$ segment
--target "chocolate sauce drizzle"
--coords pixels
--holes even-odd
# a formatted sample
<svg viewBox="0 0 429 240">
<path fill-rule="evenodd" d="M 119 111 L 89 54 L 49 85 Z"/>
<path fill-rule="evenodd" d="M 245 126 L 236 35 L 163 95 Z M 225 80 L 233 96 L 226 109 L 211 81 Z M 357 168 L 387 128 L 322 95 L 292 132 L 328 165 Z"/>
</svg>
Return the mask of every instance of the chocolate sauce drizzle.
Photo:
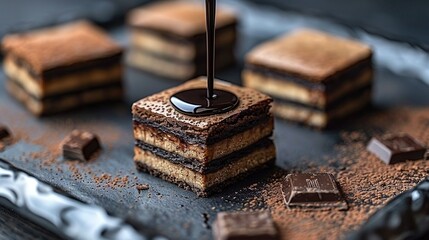
<svg viewBox="0 0 429 240">
<path fill-rule="evenodd" d="M 191 89 L 179 92 L 170 97 L 170 101 L 174 108 L 178 111 L 186 115 L 197 116 L 204 116 L 222 113 L 229 111 L 237 107 L 239 100 L 237 96 L 230 92 L 222 90 L 214 89 L 215 61 L 215 30 L 216 8 L 216 0 L 206 0 L 206 7 L 207 51 L 207 88 L 205 89 L 200 88 L 196 89 Z"/>
</svg>

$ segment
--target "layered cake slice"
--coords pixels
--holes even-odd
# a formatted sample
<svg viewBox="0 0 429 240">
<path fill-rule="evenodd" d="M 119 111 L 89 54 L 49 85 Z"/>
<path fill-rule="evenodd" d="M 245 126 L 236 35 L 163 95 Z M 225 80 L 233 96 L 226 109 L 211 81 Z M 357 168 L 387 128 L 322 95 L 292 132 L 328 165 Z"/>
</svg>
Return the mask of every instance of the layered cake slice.
<svg viewBox="0 0 429 240">
<path fill-rule="evenodd" d="M 340 119 L 363 108 L 370 103 L 373 72 L 372 67 L 372 52 L 369 46 L 362 43 L 329 35 L 325 33 L 312 30 L 299 30 L 290 34 L 268 42 L 257 47 L 246 56 L 246 66 L 243 72 L 244 86 L 252 87 L 270 95 L 274 98 L 273 111 L 276 116 L 320 128 L 325 128 Z"/>
<path fill-rule="evenodd" d="M 54 113 L 86 105 L 109 100 L 117 100 L 122 98 L 122 71 L 121 60 L 122 48 L 114 42 L 100 29 L 88 22 L 80 21 L 55 27 L 24 33 L 9 35 L 4 38 L 2 44 L 2 49 L 5 55 L 4 62 L 4 69 L 7 77 L 6 86 L 9 93 L 24 104 L 33 114 L 40 115 Z"/>
<path fill-rule="evenodd" d="M 273 130 L 273 118 L 269 112 L 271 103 L 271 98 L 254 90 L 216 81 L 215 88 L 232 92 L 240 99 L 240 103 L 235 109 L 225 113 L 201 117 L 184 115 L 175 110 L 169 100 L 171 96 L 180 91 L 198 88 L 205 88 L 207 79 L 202 77 L 179 86 L 145 98 L 135 103 L 132 108 L 135 140 L 135 162 L 139 170 L 148 172 L 187 189 L 191 189 L 201 196 L 206 196 L 238 178 L 255 171 L 275 161 L 275 148 L 271 138 Z"/>
<path fill-rule="evenodd" d="M 187 80 L 197 76 L 205 74 L 206 68 L 205 9 L 203 4 L 194 3 L 189 1 L 172 1 L 168 2 L 156 3 L 133 10 L 129 15 L 128 19 L 128 23 L 131 29 L 131 49 L 127 56 L 128 61 L 131 65 L 146 71 L 169 78 L 180 80 Z M 236 41 L 236 31 L 237 19 L 234 13 L 228 10 L 222 8 L 217 11 L 216 22 L 216 67 L 219 69 L 231 65 L 234 61 L 234 49 Z"/>
</svg>

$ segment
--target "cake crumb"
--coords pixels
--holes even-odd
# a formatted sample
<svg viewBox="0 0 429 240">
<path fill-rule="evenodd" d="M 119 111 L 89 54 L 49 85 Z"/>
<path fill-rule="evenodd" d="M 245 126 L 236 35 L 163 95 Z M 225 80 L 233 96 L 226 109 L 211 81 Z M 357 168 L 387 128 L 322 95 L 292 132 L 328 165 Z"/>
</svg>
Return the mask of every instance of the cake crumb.
<svg viewBox="0 0 429 240">
<path fill-rule="evenodd" d="M 136 186 L 136 190 L 137 189 L 140 194 L 142 191 L 149 190 L 150 186 L 147 184 L 137 184 Z"/>
</svg>

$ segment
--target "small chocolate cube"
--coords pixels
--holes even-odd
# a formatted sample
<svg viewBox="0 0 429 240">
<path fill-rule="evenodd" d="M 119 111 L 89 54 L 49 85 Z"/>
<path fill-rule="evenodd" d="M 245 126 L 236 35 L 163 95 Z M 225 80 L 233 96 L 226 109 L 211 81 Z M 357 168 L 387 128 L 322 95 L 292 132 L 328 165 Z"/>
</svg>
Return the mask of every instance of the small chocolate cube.
<svg viewBox="0 0 429 240">
<path fill-rule="evenodd" d="M 81 160 L 88 160 L 92 157 L 94 153 L 101 149 L 98 138 L 97 136 L 89 132 L 77 130 L 73 130 L 71 134 L 64 140 L 62 145 L 63 155 L 64 159 Z"/>
<path fill-rule="evenodd" d="M 11 137 L 10 131 L 9 130 L 6 126 L 2 125 L 0 125 L 0 141 L 4 140 Z"/>
<path fill-rule="evenodd" d="M 332 174 L 324 173 L 296 173 L 287 175 L 282 185 L 282 190 L 285 203 L 289 208 L 294 207 L 320 209 L 328 209 L 337 208 L 341 210 L 347 210 L 347 204 L 344 199 Z"/>
<path fill-rule="evenodd" d="M 271 217 L 271 215 L 267 210 L 262 212 L 222 212 L 218 213 L 216 220 L 213 227 L 214 240 L 224 240 L 247 239 L 259 239 L 270 240 L 279 239 L 279 235 L 274 223 Z"/>
<path fill-rule="evenodd" d="M 380 159 L 387 164 L 392 164 L 406 161 L 407 160 L 415 160 L 424 159 L 427 149 L 424 145 L 409 135 L 407 134 L 390 134 L 380 137 L 373 137 L 367 146 L 367 150 L 376 155 Z"/>
</svg>

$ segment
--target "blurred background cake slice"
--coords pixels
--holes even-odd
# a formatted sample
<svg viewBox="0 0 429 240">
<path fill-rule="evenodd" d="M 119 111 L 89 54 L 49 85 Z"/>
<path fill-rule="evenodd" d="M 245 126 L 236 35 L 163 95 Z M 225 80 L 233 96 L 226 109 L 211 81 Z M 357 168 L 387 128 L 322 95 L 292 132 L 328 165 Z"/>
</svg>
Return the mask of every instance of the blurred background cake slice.
<svg viewBox="0 0 429 240">
<path fill-rule="evenodd" d="M 182 85 L 145 98 L 135 103 L 132 108 L 134 128 L 134 135 L 136 140 L 135 151 L 135 161 L 138 169 L 148 172 L 187 189 L 191 189 L 201 196 L 206 196 L 220 189 L 238 178 L 249 174 L 273 162 L 275 158 L 275 147 L 271 138 L 274 126 L 273 117 L 269 112 L 272 99 L 266 95 L 252 89 L 235 86 L 217 81 L 214 85 L 216 89 L 227 90 L 235 94 L 240 100 L 238 107 L 228 112 L 215 115 L 199 117 L 184 115 L 176 111 L 170 103 L 170 97 L 177 92 L 190 89 L 206 87 L 206 78 L 202 77 L 188 82 Z"/>
<path fill-rule="evenodd" d="M 112 100 L 120 100 L 123 94 L 122 81 L 122 67 L 121 62 L 122 48 L 110 39 L 102 30 L 88 22 L 80 21 L 54 27 L 23 33 L 8 35 L 2 40 L 2 49 L 5 55 L 4 68 L 7 79 L 6 86 L 9 93 L 24 104 L 34 115 L 41 115 L 59 112 L 86 105 Z"/>
<path fill-rule="evenodd" d="M 243 74 L 243 82 L 245 86 L 257 89 L 272 96 L 275 101 L 273 107 L 274 114 L 282 118 L 320 128 L 324 128 L 347 116 L 360 110 L 370 103 L 373 73 L 372 64 L 372 52 L 369 46 L 353 40 L 344 39 L 314 30 L 303 29 L 262 44 L 251 51 L 246 57 L 246 64 Z"/>
<path fill-rule="evenodd" d="M 182 80 L 187 80 L 200 75 L 205 75 L 206 69 L 206 48 L 205 9 L 203 4 L 187 1 L 171 1 L 167 2 L 155 3 L 133 10 L 128 17 L 128 23 L 131 29 L 130 43 L 131 47 L 127 57 L 129 64 L 137 68 L 162 76 L 173 79 Z M 235 61 L 234 52 L 237 32 L 236 31 L 237 19 L 234 13 L 228 9 L 219 8 L 217 12 L 216 21 L 216 67 L 219 69 L 232 65 Z"/>
</svg>

